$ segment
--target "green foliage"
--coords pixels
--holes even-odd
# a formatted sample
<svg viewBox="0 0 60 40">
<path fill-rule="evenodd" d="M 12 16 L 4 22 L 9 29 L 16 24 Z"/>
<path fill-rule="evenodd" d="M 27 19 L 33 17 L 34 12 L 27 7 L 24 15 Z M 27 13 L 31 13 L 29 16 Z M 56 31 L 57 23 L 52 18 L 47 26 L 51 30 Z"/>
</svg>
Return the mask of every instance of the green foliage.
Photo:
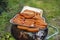
<svg viewBox="0 0 60 40">
<path fill-rule="evenodd" d="M 14 39 L 9 32 L 6 32 L 0 35 L 0 40 L 14 40 Z"/>
<path fill-rule="evenodd" d="M 2 31 L 5 32 L 4 34 L 5 36 L 7 34 L 7 30 L 6 33 L 5 31 L 7 27 L 9 28 L 10 27 L 10 23 L 9 21 L 15 14 L 16 16 L 16 12 L 17 14 L 20 10 L 21 12 L 22 7 L 25 5 L 32 6 L 33 7 L 40 8 L 44 10 L 44 12 L 43 16 L 46 18 L 47 22 L 53 25 L 58 26 L 59 30 L 60 29 L 56 22 L 57 21 L 52 21 L 52 19 L 54 19 L 58 17 L 60 17 L 60 0 L 8 0 L 8 7 L 7 5 L 8 10 L 7 8 L 8 12 L 5 12 L 5 10 L 2 14 L 1 16 L 0 14 L 0 28 L 1 26 L 0 30 L 0 34 Z M 54 32 L 52 30 L 54 29 L 49 28 L 50 32 L 49 30 L 50 34 Z M 12 37 L 8 40 L 14 40 L 14 38 Z M 4 36 L 5 37 L 4 35 L 3 37 L 1 40 L 5 40 Z M 54 40 L 54 38 L 50 38 L 52 39 L 48 39 L 50 40 Z M 9 37 L 11 34 L 8 33 Z M 56 20 L 58 20 L 57 18 Z M 9 32 L 10 32 L 10 31 L 9 30 Z"/>
</svg>

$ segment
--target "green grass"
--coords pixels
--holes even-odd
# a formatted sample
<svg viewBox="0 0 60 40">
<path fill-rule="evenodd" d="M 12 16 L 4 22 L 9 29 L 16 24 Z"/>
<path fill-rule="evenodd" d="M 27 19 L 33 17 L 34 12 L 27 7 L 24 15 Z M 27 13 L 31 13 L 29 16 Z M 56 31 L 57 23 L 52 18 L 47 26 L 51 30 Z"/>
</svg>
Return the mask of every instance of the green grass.
<svg viewBox="0 0 60 40">
<path fill-rule="evenodd" d="M 0 28 L 0 32 L 5 31 L 6 30 L 6 27 L 9 27 L 10 24 L 9 20 L 15 15 L 16 15 L 16 13 L 18 13 L 19 11 L 21 11 L 22 8 L 24 5 L 32 6 L 32 7 L 40 8 L 44 10 L 44 13 L 43 16 L 46 18 L 47 23 L 50 23 L 51 25 L 53 25 L 60 29 L 59 25 L 60 26 L 60 24 L 58 22 L 60 22 L 60 21 L 58 21 L 58 20 L 60 20 L 60 0 L 8 0 L 8 8 L 9 8 L 9 12 L 3 12 L 2 15 L 0 15 L 0 26 L 1 28 Z M 54 32 L 52 31 L 54 29 L 50 30 L 52 34 Z M 54 37 L 51 38 L 51 39 L 48 40 L 54 40 Z M 12 40 L 13 38 L 9 39 Z M 55 19 L 54 21 L 53 19 Z M 4 40 L 3 38 L 2 40 Z M 57 21 L 56 21 L 57 20 Z M 60 31 L 60 30 L 59 31 Z M 60 33 L 60 32 L 59 32 Z"/>
</svg>

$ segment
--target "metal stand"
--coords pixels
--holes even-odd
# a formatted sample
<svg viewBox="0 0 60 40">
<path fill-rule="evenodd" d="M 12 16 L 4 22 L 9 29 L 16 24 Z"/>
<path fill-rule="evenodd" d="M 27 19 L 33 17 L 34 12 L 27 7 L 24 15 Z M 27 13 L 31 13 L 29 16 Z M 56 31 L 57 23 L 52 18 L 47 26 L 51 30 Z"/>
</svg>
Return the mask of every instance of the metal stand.
<svg viewBox="0 0 60 40">
<path fill-rule="evenodd" d="M 55 28 L 57 27 L 50 25 L 52 24 L 48 24 L 48 26 L 53 28 L 55 31 L 55 33 L 49 36 L 47 36 L 45 40 L 47 40 L 56 35 L 59 33 L 58 28 Z"/>
</svg>

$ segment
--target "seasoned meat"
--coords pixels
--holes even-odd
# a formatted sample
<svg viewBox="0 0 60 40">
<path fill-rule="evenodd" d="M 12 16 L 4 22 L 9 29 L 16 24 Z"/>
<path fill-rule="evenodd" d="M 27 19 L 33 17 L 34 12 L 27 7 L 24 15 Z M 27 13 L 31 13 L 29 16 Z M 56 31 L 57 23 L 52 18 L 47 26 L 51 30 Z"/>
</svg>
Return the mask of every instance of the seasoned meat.
<svg viewBox="0 0 60 40">
<path fill-rule="evenodd" d="M 24 30 L 30 32 L 38 32 L 39 30 L 39 28 L 31 28 L 23 26 L 18 26 L 16 27 L 22 30 Z"/>
<path fill-rule="evenodd" d="M 47 23 L 45 22 L 43 21 L 45 21 L 40 15 L 40 13 L 29 10 L 26 10 L 22 13 L 17 14 L 17 15 L 13 20 L 14 23 L 18 25 L 17 27 L 20 29 L 25 30 L 32 32 L 34 31 L 35 32 L 39 29 L 43 29 L 47 27 Z M 19 25 L 20 25 L 20 26 L 19 27 Z"/>
<path fill-rule="evenodd" d="M 28 10 L 26 10 L 22 13 L 20 14 L 26 18 L 30 18 L 34 17 L 34 13 L 35 15 L 34 11 Z"/>
<path fill-rule="evenodd" d="M 25 19 L 24 25 L 31 27 L 35 26 L 34 25 L 34 19 Z"/>
<path fill-rule="evenodd" d="M 24 22 L 24 17 L 19 15 L 17 15 L 13 20 L 14 23 L 20 25 L 18 24 L 22 25 Z"/>
<path fill-rule="evenodd" d="M 34 15 L 33 19 L 40 19 L 40 13 L 36 13 L 34 14 L 35 16 Z"/>
<path fill-rule="evenodd" d="M 41 28 L 39 29 L 47 27 L 47 23 L 45 23 L 43 19 L 38 19 L 40 20 L 35 20 L 35 25 L 34 23 L 35 26 Z"/>
</svg>

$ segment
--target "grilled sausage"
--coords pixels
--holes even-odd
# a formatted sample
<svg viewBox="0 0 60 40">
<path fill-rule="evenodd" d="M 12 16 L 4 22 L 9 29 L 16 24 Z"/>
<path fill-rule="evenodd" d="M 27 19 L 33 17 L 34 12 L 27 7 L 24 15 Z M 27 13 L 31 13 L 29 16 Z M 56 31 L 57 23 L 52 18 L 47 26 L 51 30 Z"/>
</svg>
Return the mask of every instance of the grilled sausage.
<svg viewBox="0 0 60 40">
<path fill-rule="evenodd" d="M 34 27 L 34 19 L 25 19 L 24 25 L 28 26 L 29 27 Z"/>
<path fill-rule="evenodd" d="M 20 14 L 26 18 L 30 18 L 34 17 L 35 12 L 30 10 L 26 10 L 22 13 Z"/>
<path fill-rule="evenodd" d="M 38 32 L 39 30 L 39 28 L 32 28 L 21 26 L 17 26 L 17 28 L 28 31 L 29 32 Z"/>
<path fill-rule="evenodd" d="M 24 17 L 19 15 L 19 13 L 13 20 L 14 23 L 17 24 L 21 24 L 21 26 L 24 22 Z"/>
<path fill-rule="evenodd" d="M 47 23 L 45 23 L 43 19 L 39 19 L 41 20 L 36 20 L 34 25 L 37 27 L 42 28 L 43 28 L 47 27 Z"/>
</svg>

